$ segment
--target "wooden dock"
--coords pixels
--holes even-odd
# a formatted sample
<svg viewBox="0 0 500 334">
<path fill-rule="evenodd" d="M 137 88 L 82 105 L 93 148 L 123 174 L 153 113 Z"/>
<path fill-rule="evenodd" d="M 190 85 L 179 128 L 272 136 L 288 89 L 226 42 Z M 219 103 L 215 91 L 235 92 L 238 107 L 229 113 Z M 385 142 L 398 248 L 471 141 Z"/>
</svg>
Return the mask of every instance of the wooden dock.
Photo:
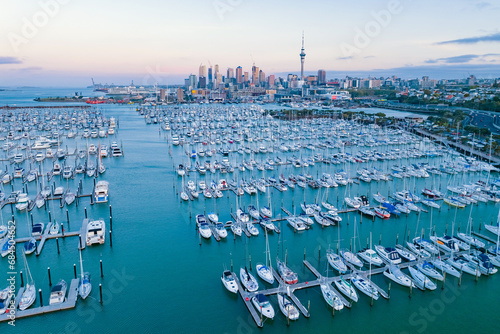
<svg viewBox="0 0 500 334">
<path fill-rule="evenodd" d="M 68 294 L 66 299 L 63 303 L 54 305 L 48 305 L 41 307 L 29 308 L 23 311 L 19 310 L 16 311 L 16 320 L 21 318 L 38 315 L 75 308 L 78 296 L 78 287 L 80 279 L 76 279 L 72 279 L 68 290 Z M 0 322 L 9 321 L 11 320 L 6 313 L 0 316 Z M 20 300 L 25 288 L 21 288 L 18 292 L 16 299 L 16 303 Z"/>
<path fill-rule="evenodd" d="M 240 283 L 238 278 L 235 273 L 232 273 L 233 278 L 235 281 L 237 285 L 238 289 L 238 293 L 242 299 L 244 303 L 258 327 L 262 328 L 263 327 L 263 323 L 261 320 L 261 318 L 257 313 L 251 302 L 251 297 L 249 297 L 248 293 L 244 291 L 244 290 Z"/>
<path fill-rule="evenodd" d="M 472 232 L 472 234 L 491 243 L 494 244 L 496 244 L 497 241 L 492 238 L 489 237 L 485 235 L 481 234 L 477 232 Z"/>
</svg>

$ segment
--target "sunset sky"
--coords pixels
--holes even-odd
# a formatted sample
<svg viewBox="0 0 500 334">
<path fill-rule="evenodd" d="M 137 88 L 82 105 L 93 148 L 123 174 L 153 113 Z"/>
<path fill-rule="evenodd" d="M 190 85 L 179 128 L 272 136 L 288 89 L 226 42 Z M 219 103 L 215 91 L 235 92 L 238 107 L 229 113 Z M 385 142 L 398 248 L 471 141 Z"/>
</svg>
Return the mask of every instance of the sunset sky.
<svg viewBox="0 0 500 334">
<path fill-rule="evenodd" d="M 3 0 L 0 5 L 0 86 L 86 86 L 91 84 L 91 76 L 98 83 L 128 84 L 132 79 L 137 84 L 179 84 L 191 73 L 198 75 L 199 64 L 218 64 L 225 75 L 226 68 L 241 66 L 248 71 L 254 62 L 267 74 L 282 75 L 300 70 L 301 34 L 305 32 L 306 71 L 312 73 L 322 68 L 328 71 L 328 78 L 361 75 L 416 77 L 428 75 L 434 78 L 462 78 L 474 73 L 477 77 L 500 77 L 500 33 L 498 22 L 500 15 L 500 4 L 496 2 L 465 0 L 418 1 L 414 0 L 387 1 L 361 0 L 352 2 L 340 1 L 253 0 L 177 1 L 161 0 L 121 1 L 85 0 L 47 0 L 31 1 Z"/>
</svg>

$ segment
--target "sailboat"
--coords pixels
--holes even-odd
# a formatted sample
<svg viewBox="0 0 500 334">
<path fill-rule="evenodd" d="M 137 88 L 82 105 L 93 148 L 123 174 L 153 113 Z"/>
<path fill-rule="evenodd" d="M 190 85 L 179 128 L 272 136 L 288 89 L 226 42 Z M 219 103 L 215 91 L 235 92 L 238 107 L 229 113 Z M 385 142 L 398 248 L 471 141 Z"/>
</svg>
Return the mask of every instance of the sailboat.
<svg viewBox="0 0 500 334">
<path fill-rule="evenodd" d="M 265 281 L 270 284 L 274 284 L 274 278 L 272 272 L 270 253 L 269 244 L 268 240 L 267 229 L 265 229 L 266 241 L 266 265 L 259 263 L 256 265 L 257 273 L 261 279 L 262 278 Z"/>
<path fill-rule="evenodd" d="M 295 306 L 290 300 L 286 298 L 284 294 L 279 293 L 277 296 L 280 309 L 283 314 L 291 320 L 296 320 L 298 319 L 300 314 L 298 310 Z"/>
<path fill-rule="evenodd" d="M 23 253 L 23 257 L 25 264 L 25 269 L 27 273 L 27 280 L 28 282 L 22 295 L 21 300 L 19 304 L 19 309 L 21 310 L 25 310 L 31 306 L 34 302 L 36 299 L 36 290 L 34 282 L 30 271 L 29 268 L 26 257 L 24 251 Z"/>
<path fill-rule="evenodd" d="M 90 274 L 88 273 L 84 273 L 83 271 L 83 267 L 81 253 L 81 248 L 79 252 L 80 258 L 80 262 L 81 278 L 80 283 L 78 288 L 78 292 L 81 298 L 84 299 L 89 295 L 92 289 L 92 285 L 90 281 Z"/>
</svg>

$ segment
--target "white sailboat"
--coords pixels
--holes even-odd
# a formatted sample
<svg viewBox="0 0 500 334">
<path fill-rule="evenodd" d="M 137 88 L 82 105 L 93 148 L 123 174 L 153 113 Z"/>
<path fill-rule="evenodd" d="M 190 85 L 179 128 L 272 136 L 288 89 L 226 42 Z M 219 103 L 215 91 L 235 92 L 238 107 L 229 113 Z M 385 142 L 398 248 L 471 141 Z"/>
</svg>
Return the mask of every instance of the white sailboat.
<svg viewBox="0 0 500 334">
<path fill-rule="evenodd" d="M 79 249 L 80 261 L 80 266 L 81 276 L 80 283 L 78 288 L 78 292 L 81 298 L 83 299 L 87 298 L 90 293 L 92 289 L 92 285 L 90 281 L 90 274 L 88 273 L 84 273 L 83 270 L 83 266 L 81 254 L 81 249 Z"/>
<path fill-rule="evenodd" d="M 23 251 L 23 257 L 25 264 L 25 268 L 27 275 L 27 285 L 26 283 L 25 289 L 22 295 L 21 300 L 19 304 L 19 309 L 21 310 L 25 310 L 31 306 L 34 302 L 36 299 L 36 290 L 35 286 L 27 261 L 27 260 L 25 255 Z"/>
<path fill-rule="evenodd" d="M 270 284 L 274 284 L 274 277 L 272 273 L 271 259 L 270 254 L 269 244 L 268 240 L 267 229 L 265 229 L 266 243 L 266 264 L 258 263 L 256 266 L 257 273 L 261 279 L 265 281 Z"/>
</svg>

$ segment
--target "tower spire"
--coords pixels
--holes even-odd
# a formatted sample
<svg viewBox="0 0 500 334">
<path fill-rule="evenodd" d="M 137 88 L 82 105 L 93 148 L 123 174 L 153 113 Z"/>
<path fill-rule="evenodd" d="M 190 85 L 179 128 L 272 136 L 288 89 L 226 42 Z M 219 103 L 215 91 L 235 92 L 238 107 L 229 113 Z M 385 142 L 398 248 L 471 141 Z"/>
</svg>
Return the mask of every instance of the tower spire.
<svg viewBox="0 0 500 334">
<path fill-rule="evenodd" d="M 301 63 L 301 80 L 304 80 L 304 64 L 306 53 L 305 54 L 304 43 L 304 33 L 303 31 L 302 38 L 302 46 L 300 55 Z"/>
</svg>

